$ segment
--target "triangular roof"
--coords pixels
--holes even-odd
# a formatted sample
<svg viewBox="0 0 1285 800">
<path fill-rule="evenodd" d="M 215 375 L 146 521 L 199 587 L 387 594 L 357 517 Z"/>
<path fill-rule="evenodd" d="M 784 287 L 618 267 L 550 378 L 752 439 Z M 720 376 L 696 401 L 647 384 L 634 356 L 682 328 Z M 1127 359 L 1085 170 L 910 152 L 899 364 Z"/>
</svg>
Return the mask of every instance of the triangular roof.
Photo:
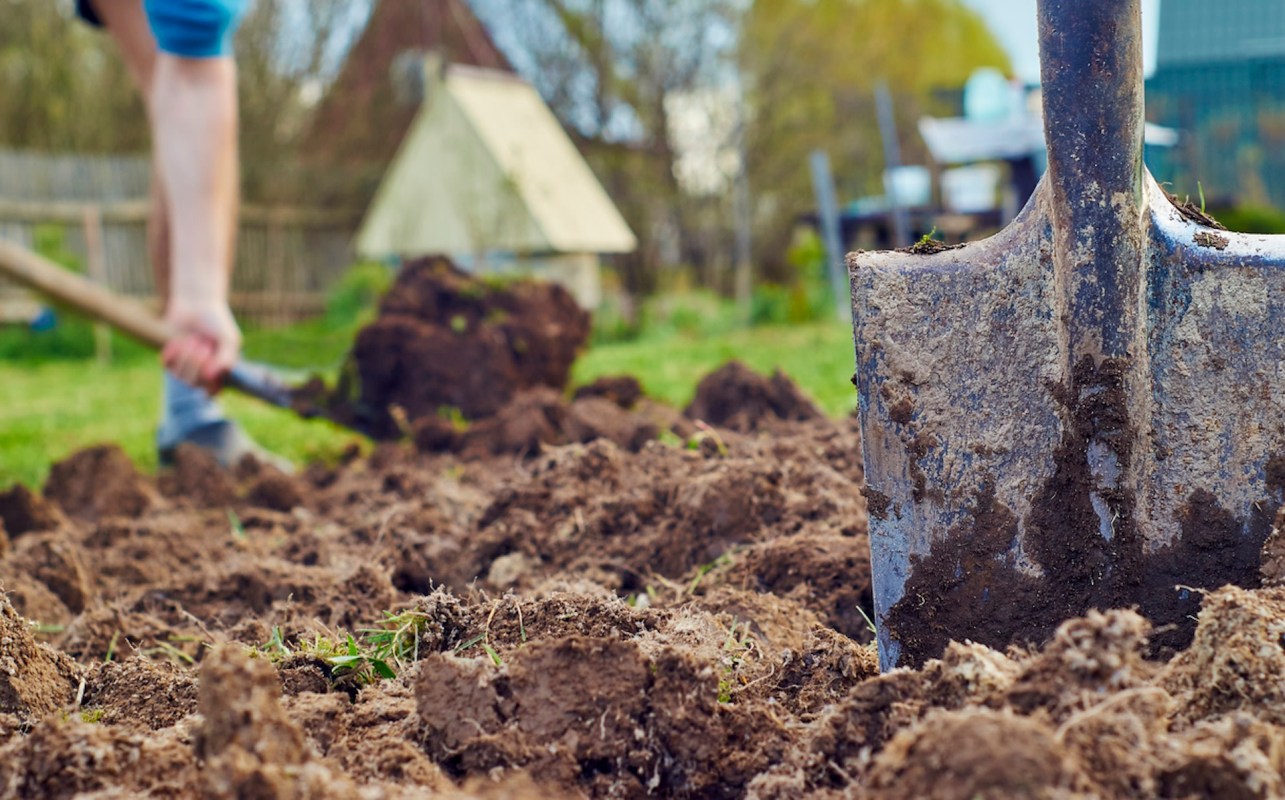
<svg viewBox="0 0 1285 800">
<path fill-rule="evenodd" d="M 363 256 L 380 259 L 392 256 L 414 257 L 431 254 L 477 255 L 496 250 L 522 254 L 631 252 L 638 246 L 635 236 L 550 109 L 532 86 L 512 74 L 453 66 L 442 76 L 428 77 L 425 103 L 379 188 L 358 235 L 357 249 Z"/>
<path fill-rule="evenodd" d="M 416 115 L 417 107 L 397 99 L 392 76 L 398 59 L 408 53 L 438 53 L 444 62 L 512 72 L 512 67 L 464 0 L 377 0 L 365 29 L 349 53 L 338 76 L 317 109 L 305 147 L 310 156 L 335 165 L 386 164 L 396 152 Z"/>
</svg>

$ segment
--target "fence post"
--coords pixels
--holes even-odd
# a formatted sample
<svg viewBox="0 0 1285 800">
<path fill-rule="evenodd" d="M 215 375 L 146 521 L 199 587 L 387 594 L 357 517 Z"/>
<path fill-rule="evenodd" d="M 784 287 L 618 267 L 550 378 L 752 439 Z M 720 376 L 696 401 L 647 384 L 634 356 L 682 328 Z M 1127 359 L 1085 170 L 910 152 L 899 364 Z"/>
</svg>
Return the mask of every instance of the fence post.
<svg viewBox="0 0 1285 800">
<path fill-rule="evenodd" d="M 97 206 L 87 205 L 83 213 L 83 229 L 86 251 L 86 271 L 89 278 L 100 285 L 106 286 L 107 282 L 103 236 L 102 210 Z M 110 327 L 97 321 L 94 326 L 95 352 L 98 364 L 108 364 L 112 360 Z"/>
</svg>

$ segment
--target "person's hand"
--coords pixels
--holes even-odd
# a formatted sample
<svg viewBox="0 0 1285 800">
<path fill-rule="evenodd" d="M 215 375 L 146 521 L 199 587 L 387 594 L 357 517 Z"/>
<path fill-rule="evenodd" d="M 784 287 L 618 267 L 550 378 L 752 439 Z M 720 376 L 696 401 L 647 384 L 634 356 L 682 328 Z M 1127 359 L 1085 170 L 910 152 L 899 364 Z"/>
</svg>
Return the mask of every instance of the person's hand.
<svg viewBox="0 0 1285 800">
<path fill-rule="evenodd" d="M 221 388 L 223 377 L 238 360 L 241 343 L 241 333 L 226 303 L 206 303 L 193 305 L 173 300 L 165 318 L 175 331 L 175 335 L 162 350 L 162 359 L 167 369 L 185 383 L 204 388 L 213 395 Z"/>
</svg>

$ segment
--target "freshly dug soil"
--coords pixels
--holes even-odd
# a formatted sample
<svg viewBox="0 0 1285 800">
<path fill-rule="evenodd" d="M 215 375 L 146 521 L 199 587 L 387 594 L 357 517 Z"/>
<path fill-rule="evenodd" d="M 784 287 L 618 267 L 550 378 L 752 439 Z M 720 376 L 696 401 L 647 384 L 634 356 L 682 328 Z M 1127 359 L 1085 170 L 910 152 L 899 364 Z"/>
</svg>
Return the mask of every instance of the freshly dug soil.
<svg viewBox="0 0 1285 800">
<path fill-rule="evenodd" d="M 498 285 L 469 277 L 440 257 L 406 265 L 382 302 L 377 320 L 359 332 L 335 393 L 325 402 L 332 416 L 382 439 L 400 438 L 415 421 L 451 412 L 471 421 L 496 415 L 518 392 L 536 387 L 565 388 L 573 362 L 590 333 L 590 317 L 566 290 L 554 284 L 521 281 Z"/>
<path fill-rule="evenodd" d="M 687 417 L 718 426 L 744 432 L 754 431 L 775 420 L 805 421 L 818 419 L 823 416 L 813 403 L 779 370 L 770 378 L 764 378 L 737 361 L 732 361 L 708 376 L 698 386 L 695 398 L 685 411 Z"/>
<path fill-rule="evenodd" d="M 371 455 L 289 477 L 249 462 L 230 475 L 199 453 L 180 451 L 174 468 L 152 481 L 123 466 L 119 451 L 97 447 L 56 466 L 45 494 L 10 492 L 21 508 L 43 508 L 47 521 L 14 537 L 0 571 L 0 798 L 76 796 L 470 798 L 1272 798 L 1285 796 L 1285 594 L 1281 531 L 1267 539 L 1263 590 L 1223 589 L 1206 596 L 1192 643 L 1165 664 L 1144 658 L 1157 632 L 1134 610 L 1095 612 L 1062 624 L 1040 650 L 1000 652 L 975 643 L 953 643 L 921 668 L 879 675 L 865 615 L 871 610 L 866 513 L 856 423 L 782 411 L 757 390 L 743 393 L 745 409 L 708 402 L 691 442 L 624 435 L 642 417 L 660 430 L 680 426 L 677 413 L 622 392 L 593 391 L 568 404 L 553 388 L 516 391 L 506 410 L 480 423 L 416 431 L 418 444 L 383 443 Z M 752 385 L 735 367 L 707 386 Z M 451 448 L 426 446 L 431 435 L 451 438 Z M 709 427 L 711 417 L 751 432 Z M 405 648 L 375 651 L 397 635 Z"/>
<path fill-rule="evenodd" d="M 1278 797 L 1285 791 L 1285 588 L 1224 589 L 1206 599 L 1193 644 L 1167 664 L 1145 660 L 1150 626 L 1132 610 L 1097 613 L 1065 623 L 1040 652 L 1004 652 L 958 643 L 921 669 L 879 676 L 862 612 L 869 609 L 867 545 L 856 432 L 851 421 L 779 422 L 756 436 L 719 430 L 723 451 L 649 442 L 635 453 L 607 439 L 543 447 L 536 457 L 423 455 L 405 446 L 385 445 L 368 458 L 291 479 L 261 467 L 230 476 L 195 456 L 139 489 L 152 498 L 144 512 L 88 519 L 65 507 L 54 530 L 20 535 L 0 565 L 0 581 L 21 586 L 0 610 L 0 797 L 155 794 L 176 797 L 583 797 L 943 797 Z M 419 615 L 419 649 L 388 665 L 397 677 L 365 683 L 330 661 L 389 612 Z M 68 494 L 77 507 L 109 507 L 91 492 Z M 32 629 L 16 611 L 46 623 Z M 93 482 L 112 498 L 118 485 Z"/>
</svg>

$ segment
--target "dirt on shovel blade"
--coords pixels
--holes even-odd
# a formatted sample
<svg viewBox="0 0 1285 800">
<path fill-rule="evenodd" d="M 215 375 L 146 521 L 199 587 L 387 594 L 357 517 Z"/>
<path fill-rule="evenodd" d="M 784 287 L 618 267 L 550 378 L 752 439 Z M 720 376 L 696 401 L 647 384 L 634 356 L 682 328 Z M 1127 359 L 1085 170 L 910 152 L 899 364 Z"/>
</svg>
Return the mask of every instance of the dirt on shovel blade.
<svg viewBox="0 0 1285 800">
<path fill-rule="evenodd" d="M 481 418 L 410 417 L 415 436 L 293 477 L 250 462 L 227 474 L 199 451 L 181 448 L 174 467 L 155 478 L 141 475 L 111 446 L 86 450 L 56 466 L 47 485 L 0 494 L 0 676 L 0 797 L 549 798 L 1276 798 L 1285 792 L 1285 532 L 1269 537 L 1263 557 L 1265 588 L 1216 590 L 1205 597 L 1193 642 L 1165 663 L 1144 658 L 1155 631 L 1133 610 L 1106 610 L 1066 622 L 1037 650 L 1003 652 L 959 642 L 922 668 L 879 676 L 867 618 L 871 605 L 866 514 L 856 425 L 822 417 L 785 377 L 763 378 L 733 365 L 711 376 L 686 414 L 649 400 L 635 381 L 606 380 L 569 402 L 559 385 L 507 385 L 508 400 Z"/>
</svg>

